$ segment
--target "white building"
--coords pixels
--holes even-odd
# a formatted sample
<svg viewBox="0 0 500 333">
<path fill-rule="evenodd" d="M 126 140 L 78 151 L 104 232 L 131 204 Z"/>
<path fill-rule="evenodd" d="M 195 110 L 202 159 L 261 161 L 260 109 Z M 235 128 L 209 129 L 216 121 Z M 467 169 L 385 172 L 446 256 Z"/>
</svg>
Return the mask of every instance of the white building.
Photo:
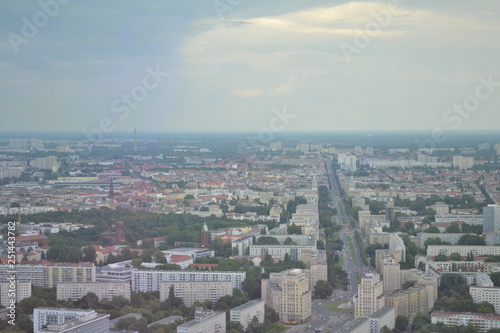
<svg viewBox="0 0 500 333">
<path fill-rule="evenodd" d="M 470 325 L 477 329 L 480 332 L 486 332 L 491 329 L 500 329 L 500 315 L 496 314 L 465 313 L 453 312 L 433 311 L 431 315 L 431 323 L 434 324 L 442 323 L 447 326 L 451 327 L 464 326 L 468 326 Z"/>
<path fill-rule="evenodd" d="M 194 282 L 160 282 L 160 301 L 163 302 L 169 297 L 170 291 L 170 287 L 173 285 L 175 296 L 183 299 L 185 305 L 188 307 L 192 306 L 197 301 L 202 302 L 206 300 L 210 300 L 214 303 L 220 298 L 227 295 L 232 296 L 233 292 L 232 282 L 228 281 L 223 281 L 203 282 L 198 281 Z"/>
<path fill-rule="evenodd" d="M 134 270 L 132 273 L 132 290 L 137 292 L 158 291 L 160 290 L 160 282 L 172 282 L 217 281 L 228 281 L 232 283 L 232 288 L 242 289 L 242 284 L 246 277 L 246 272 L 211 271 L 180 271 L 176 270 L 172 271 L 148 270 Z"/>
<path fill-rule="evenodd" d="M 480 303 L 486 301 L 490 303 L 494 306 L 497 313 L 500 312 L 500 287 L 487 287 L 471 286 L 469 291 L 475 303 Z"/>
<path fill-rule="evenodd" d="M 91 292 L 96 294 L 99 300 L 104 299 L 112 300 L 113 297 L 120 296 L 130 300 L 131 294 L 131 290 L 130 283 L 116 283 L 94 282 L 89 283 L 87 282 L 75 283 L 57 283 L 57 300 L 66 300 L 71 299 L 72 301 L 76 301 Z"/>
<path fill-rule="evenodd" d="M 86 310 L 80 309 L 50 308 L 35 308 L 33 314 L 33 319 L 34 333 L 41 333 L 54 332 L 63 333 L 67 332 L 78 333 L 90 332 L 97 333 L 105 333 L 109 332 L 109 315 L 105 314 L 97 314 L 94 310 L 90 309 Z M 45 325 L 47 327 L 42 329 Z"/>
<path fill-rule="evenodd" d="M 272 256 L 276 260 L 284 260 L 286 254 L 290 255 L 290 260 L 301 260 L 303 251 L 310 251 L 316 249 L 316 245 L 312 246 L 286 245 L 251 245 L 249 252 L 250 256 L 259 256 L 268 254 Z"/>
<path fill-rule="evenodd" d="M 397 251 L 401 252 L 401 260 L 404 261 L 406 260 L 406 248 L 403 240 L 399 235 L 394 233 L 390 233 L 389 236 L 389 250 L 393 251 Z"/>
<path fill-rule="evenodd" d="M 463 257 L 467 257 L 468 254 L 471 253 L 475 256 L 500 256 L 500 246 L 469 245 L 429 245 L 427 249 L 427 255 L 432 257 L 436 256 L 441 253 L 447 256 L 453 253 L 459 253 Z"/>
<path fill-rule="evenodd" d="M 230 321 L 239 322 L 242 326 L 246 330 L 249 324 L 255 316 L 259 322 L 262 323 L 264 322 L 265 314 L 265 301 L 261 300 L 253 300 L 234 308 L 230 310 Z"/>
</svg>

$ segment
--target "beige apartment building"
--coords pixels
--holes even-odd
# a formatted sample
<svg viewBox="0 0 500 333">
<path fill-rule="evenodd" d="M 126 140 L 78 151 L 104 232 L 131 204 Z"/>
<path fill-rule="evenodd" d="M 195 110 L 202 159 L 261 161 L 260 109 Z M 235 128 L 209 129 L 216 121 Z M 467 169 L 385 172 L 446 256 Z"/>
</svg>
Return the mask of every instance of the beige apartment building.
<svg viewBox="0 0 500 333">
<path fill-rule="evenodd" d="M 385 306 L 394 307 L 396 317 L 400 315 L 407 317 L 411 321 L 417 313 L 430 311 L 431 307 L 428 305 L 435 303 L 431 299 L 433 295 L 430 295 L 428 287 L 424 285 L 419 285 L 408 289 L 397 291 L 385 295 Z"/>
<path fill-rule="evenodd" d="M 75 301 L 85 296 L 90 292 L 95 293 L 99 299 L 106 299 L 110 300 L 116 296 L 120 296 L 130 300 L 131 294 L 131 288 L 130 283 L 116 283 L 94 282 L 77 282 L 75 283 L 72 282 L 68 283 L 61 283 L 57 284 L 57 300 L 70 300 Z"/>
<path fill-rule="evenodd" d="M 309 288 L 309 280 L 307 272 L 301 269 L 293 269 L 277 273 L 271 273 L 269 279 L 262 279 L 262 300 L 279 314 L 281 321 L 289 321 L 304 322 L 310 319 L 311 313 L 311 292 Z"/>
<path fill-rule="evenodd" d="M 364 317 L 369 317 L 374 313 L 382 308 L 385 304 L 383 292 L 383 284 L 380 278 L 379 274 L 366 274 L 361 278 L 361 282 L 358 286 L 358 295 L 356 296 L 355 313 L 355 318 Z"/>
<path fill-rule="evenodd" d="M 202 302 L 206 300 L 210 300 L 215 303 L 220 298 L 224 296 L 233 294 L 233 289 L 231 281 L 211 281 L 201 282 L 196 282 L 160 282 L 160 301 L 162 302 L 169 298 L 170 288 L 173 284 L 175 296 L 183 299 L 185 305 L 188 307 L 192 306 L 197 301 Z"/>
</svg>

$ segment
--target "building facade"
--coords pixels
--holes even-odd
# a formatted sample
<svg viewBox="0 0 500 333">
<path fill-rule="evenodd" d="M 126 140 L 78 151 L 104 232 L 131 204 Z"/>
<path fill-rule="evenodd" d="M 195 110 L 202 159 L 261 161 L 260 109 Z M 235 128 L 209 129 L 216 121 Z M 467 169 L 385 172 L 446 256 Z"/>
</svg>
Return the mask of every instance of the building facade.
<svg viewBox="0 0 500 333">
<path fill-rule="evenodd" d="M 205 311 L 201 308 L 197 308 L 195 315 L 195 319 L 192 320 L 177 326 L 177 333 L 226 333 L 226 312 L 219 312 Z"/>
<path fill-rule="evenodd" d="M 253 300 L 234 308 L 230 310 L 230 321 L 239 322 L 243 327 L 246 330 L 250 322 L 251 322 L 255 316 L 259 322 L 263 324 L 265 316 L 265 301 L 261 300 Z"/>
<path fill-rule="evenodd" d="M 246 277 L 246 272 L 213 271 L 180 271 L 140 270 L 134 270 L 132 273 L 132 290 L 137 292 L 158 291 L 160 290 L 160 282 L 201 282 L 205 281 L 222 282 L 230 281 L 232 285 L 232 288 L 242 289 L 242 284 Z"/>
<path fill-rule="evenodd" d="M 281 321 L 294 321 L 298 323 L 308 321 L 311 315 L 311 292 L 309 288 L 309 281 L 307 272 L 301 269 L 293 269 L 277 273 L 271 273 L 269 279 L 262 279 L 262 298 L 268 306 L 274 309 L 279 315 Z"/>
<path fill-rule="evenodd" d="M 34 333 L 43 333 L 54 332 L 63 333 L 67 332 L 76 333 L 86 333 L 90 332 L 95 333 L 105 333 L 109 332 L 109 315 L 105 314 L 97 314 L 94 310 L 90 309 L 86 310 L 80 309 L 50 308 L 35 308 L 33 312 L 33 319 Z"/>
<path fill-rule="evenodd" d="M 15 281 L 15 284 L 13 285 L 9 282 L 0 282 L 0 304 L 5 307 L 6 307 L 13 302 L 17 303 L 26 298 L 31 297 L 32 291 L 32 285 L 30 281 Z"/>
<path fill-rule="evenodd" d="M 162 302 L 169 298 L 171 285 L 174 287 L 175 296 L 183 299 L 185 305 L 188 307 L 192 306 L 197 301 L 202 302 L 206 300 L 210 300 L 214 303 L 220 298 L 227 295 L 233 296 L 233 287 L 231 281 L 220 281 L 204 282 L 198 281 L 196 282 L 160 282 L 160 301 Z"/>
<path fill-rule="evenodd" d="M 379 274 L 366 274 L 361 278 L 361 282 L 358 286 L 358 295 L 356 296 L 355 313 L 355 318 L 364 317 L 368 317 L 377 311 L 384 307 L 385 302 L 383 292 L 383 284 L 380 278 Z"/>
<path fill-rule="evenodd" d="M 130 300 L 131 294 L 131 290 L 130 283 L 116 283 L 94 282 L 89 283 L 85 282 L 78 282 L 74 283 L 57 283 L 57 300 L 70 300 L 75 301 L 85 296 L 90 292 L 95 293 L 99 299 L 106 299 L 110 300 L 116 296 L 120 296 Z"/>
</svg>

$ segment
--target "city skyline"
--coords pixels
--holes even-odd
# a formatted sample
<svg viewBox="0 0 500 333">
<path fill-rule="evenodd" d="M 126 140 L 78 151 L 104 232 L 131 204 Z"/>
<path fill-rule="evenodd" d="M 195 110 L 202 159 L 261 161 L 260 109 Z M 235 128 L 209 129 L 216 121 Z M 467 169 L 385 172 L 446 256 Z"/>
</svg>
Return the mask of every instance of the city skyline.
<svg viewBox="0 0 500 333">
<path fill-rule="evenodd" d="M 142 131 L 173 132 L 254 132 L 267 128 L 277 132 L 359 130 L 445 130 L 499 130 L 500 66 L 497 61 L 500 4 L 493 1 L 453 1 L 453 9 L 431 1 L 337 1 L 280 1 L 272 3 L 222 0 L 202 3 L 125 2 L 118 7 L 113 3 L 43 0 L 39 2 L 20 1 L 2 4 L 0 30 L 4 38 L 0 48 L 2 75 L 0 84 L 3 107 L 0 131 L 9 131 L 21 125 L 23 131 L 69 131 L 83 133 L 98 129 L 108 134 L 131 131 L 135 126 Z"/>
</svg>

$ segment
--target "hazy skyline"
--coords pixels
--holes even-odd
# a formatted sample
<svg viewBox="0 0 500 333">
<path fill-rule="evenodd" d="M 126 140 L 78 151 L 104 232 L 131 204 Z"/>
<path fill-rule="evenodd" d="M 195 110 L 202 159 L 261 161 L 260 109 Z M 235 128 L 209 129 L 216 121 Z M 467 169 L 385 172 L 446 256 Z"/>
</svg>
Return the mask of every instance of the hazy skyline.
<svg viewBox="0 0 500 333">
<path fill-rule="evenodd" d="M 266 127 L 282 131 L 347 130 L 463 130 L 500 129 L 500 3 L 494 0 L 460 1 L 401 0 L 397 1 L 268 1 L 256 0 L 112 1 L 42 0 L 38 1 L 4 1 L 0 3 L 0 29 L 3 39 L 0 45 L 0 89 L 1 111 L 0 131 L 90 131 L 100 127 L 112 132 L 129 131 L 136 127 L 144 131 L 258 131 Z M 351 50 L 352 56 L 346 56 L 345 50 Z M 360 32 L 369 39 L 360 39 Z"/>
</svg>

